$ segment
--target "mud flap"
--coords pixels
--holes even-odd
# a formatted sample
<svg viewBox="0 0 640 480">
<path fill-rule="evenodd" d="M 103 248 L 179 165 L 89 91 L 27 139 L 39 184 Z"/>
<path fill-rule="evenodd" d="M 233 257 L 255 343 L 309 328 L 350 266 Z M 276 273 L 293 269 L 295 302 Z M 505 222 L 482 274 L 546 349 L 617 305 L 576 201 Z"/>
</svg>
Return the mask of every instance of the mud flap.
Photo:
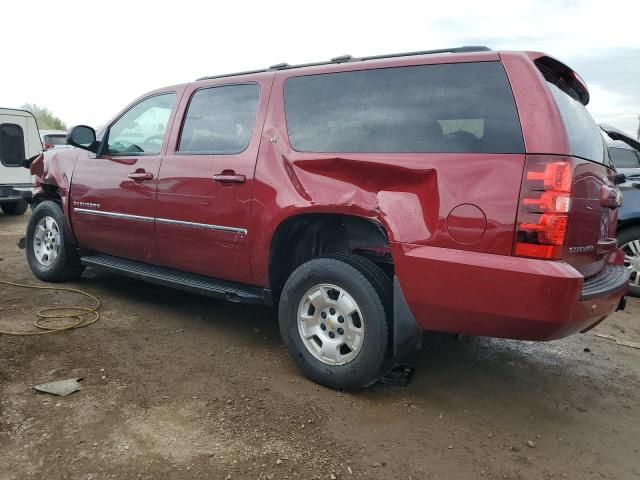
<svg viewBox="0 0 640 480">
<path fill-rule="evenodd" d="M 418 326 L 414 317 L 406 301 L 397 276 L 394 276 L 394 302 L 393 311 L 394 315 L 393 326 L 393 352 L 395 361 L 398 362 L 420 349 L 422 345 L 422 331 Z"/>
<path fill-rule="evenodd" d="M 398 280 L 394 275 L 394 310 L 393 333 L 393 359 L 395 366 L 383 377 L 378 381 L 382 384 L 397 386 L 407 386 L 412 378 L 415 369 L 412 365 L 407 365 L 402 363 L 409 355 L 419 350 L 422 344 L 422 331 L 418 326 L 413 315 L 408 306 Z"/>
</svg>

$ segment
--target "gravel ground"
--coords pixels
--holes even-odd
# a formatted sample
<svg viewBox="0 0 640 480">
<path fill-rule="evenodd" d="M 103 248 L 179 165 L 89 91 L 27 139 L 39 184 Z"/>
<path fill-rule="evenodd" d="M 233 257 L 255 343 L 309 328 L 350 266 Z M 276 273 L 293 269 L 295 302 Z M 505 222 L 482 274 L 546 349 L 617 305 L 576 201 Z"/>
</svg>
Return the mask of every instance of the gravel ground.
<svg viewBox="0 0 640 480">
<path fill-rule="evenodd" d="M 627 312 L 619 312 L 590 333 L 544 344 L 480 338 L 427 337 L 423 350 L 415 357 L 416 373 L 410 385 L 403 388 L 377 385 L 360 394 L 339 393 L 320 387 L 302 377 L 288 358 L 279 338 L 275 313 L 268 308 L 229 304 L 111 275 L 88 271 L 80 281 L 71 284 L 98 296 L 103 304 L 100 321 L 88 328 L 37 337 L 0 336 L 0 479 L 48 478 L 279 479 L 295 478 L 440 479 L 503 478 L 511 479 L 590 478 L 627 479 L 640 478 L 640 351 L 594 335 L 598 333 L 640 343 L 640 301 L 630 300 Z M 36 307 L 83 302 L 64 293 L 23 290 L 0 286 L 0 329 L 29 329 Z M 0 217 L 0 271 L 3 279 L 39 285 L 28 269 L 24 255 L 16 246 L 29 217 Z M 33 392 L 33 384 L 82 376 L 82 390 L 64 398 Z"/>
</svg>

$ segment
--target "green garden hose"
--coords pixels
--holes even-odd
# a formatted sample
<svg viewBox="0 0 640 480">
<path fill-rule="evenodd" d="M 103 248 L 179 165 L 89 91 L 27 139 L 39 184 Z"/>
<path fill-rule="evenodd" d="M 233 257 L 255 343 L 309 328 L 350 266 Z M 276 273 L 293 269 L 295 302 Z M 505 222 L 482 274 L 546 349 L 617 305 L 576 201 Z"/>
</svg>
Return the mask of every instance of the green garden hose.
<svg viewBox="0 0 640 480">
<path fill-rule="evenodd" d="M 28 331 L 8 331 L 0 330 L 0 334 L 26 336 L 53 333 L 85 327 L 94 323 L 100 318 L 98 310 L 101 304 L 98 298 L 84 291 L 72 288 L 28 285 L 0 280 L 0 284 L 6 285 L 19 288 L 45 290 L 75 293 L 89 298 L 96 304 L 92 307 L 76 306 L 68 306 L 43 307 L 35 312 L 36 318 L 33 323 L 36 330 Z M 77 319 L 71 322 L 61 325 L 51 325 L 50 322 L 61 319 Z"/>
</svg>

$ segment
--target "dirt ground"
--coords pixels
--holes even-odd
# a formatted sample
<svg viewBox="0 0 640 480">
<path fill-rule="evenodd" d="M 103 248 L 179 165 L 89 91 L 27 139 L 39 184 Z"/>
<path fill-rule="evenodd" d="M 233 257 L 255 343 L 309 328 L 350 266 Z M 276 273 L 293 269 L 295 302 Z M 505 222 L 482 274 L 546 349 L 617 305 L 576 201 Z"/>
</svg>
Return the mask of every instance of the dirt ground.
<svg viewBox="0 0 640 480">
<path fill-rule="evenodd" d="M 360 394 L 344 394 L 320 387 L 302 377 L 288 358 L 278 336 L 276 316 L 271 309 L 223 303 L 124 278 L 88 271 L 82 280 L 71 284 L 98 296 L 103 304 L 100 321 L 88 328 L 37 337 L 0 336 L 0 479 L 97 479 L 108 478 L 177 479 L 285 479 L 289 478 L 444 479 L 500 478 L 515 479 L 625 479 L 640 478 L 640 351 L 592 334 L 601 333 L 640 343 L 640 301 L 630 300 L 627 311 L 617 313 L 591 333 L 544 344 L 477 338 L 427 337 L 425 346 L 415 360 L 416 372 L 411 384 L 405 388 L 377 385 Z M 36 292 L 0 286 L 0 329 L 30 328 L 35 307 L 85 302 L 66 293 Z M 2 279 L 39 285 L 28 269 L 23 252 L 17 246 L 29 216 L 13 218 L 0 215 L 0 269 Z M 82 376 L 82 390 L 64 398 L 34 392 L 33 384 Z"/>
</svg>

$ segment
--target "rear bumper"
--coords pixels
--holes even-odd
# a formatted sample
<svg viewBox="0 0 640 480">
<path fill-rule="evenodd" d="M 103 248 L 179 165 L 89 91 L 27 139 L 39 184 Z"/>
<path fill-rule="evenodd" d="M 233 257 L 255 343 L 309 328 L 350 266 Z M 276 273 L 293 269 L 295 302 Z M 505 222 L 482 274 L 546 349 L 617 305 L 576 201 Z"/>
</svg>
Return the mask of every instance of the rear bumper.
<svg viewBox="0 0 640 480">
<path fill-rule="evenodd" d="M 29 201 L 32 197 L 33 193 L 33 186 L 29 184 L 19 185 L 0 185 L 0 202 L 12 201 L 25 200 Z"/>
<path fill-rule="evenodd" d="M 485 336 L 530 340 L 549 340 L 587 330 L 615 311 L 627 289 L 628 276 L 617 253 L 612 254 L 602 273 L 586 282 L 579 272 L 564 262 L 539 260 L 408 244 L 394 243 L 392 247 L 397 276 L 408 305 L 420 329 Z"/>
</svg>

